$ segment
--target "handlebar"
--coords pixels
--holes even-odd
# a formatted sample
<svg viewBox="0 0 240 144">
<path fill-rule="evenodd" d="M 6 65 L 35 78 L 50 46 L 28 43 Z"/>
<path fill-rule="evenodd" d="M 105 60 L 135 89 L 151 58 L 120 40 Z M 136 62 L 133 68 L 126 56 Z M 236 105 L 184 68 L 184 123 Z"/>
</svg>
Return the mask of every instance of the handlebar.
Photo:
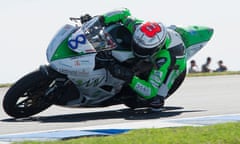
<svg viewBox="0 0 240 144">
<path fill-rule="evenodd" d="M 80 18 L 73 17 L 69 17 L 69 20 L 73 22 L 74 22 L 77 27 L 81 26 L 81 18 L 79 17 Z"/>
</svg>

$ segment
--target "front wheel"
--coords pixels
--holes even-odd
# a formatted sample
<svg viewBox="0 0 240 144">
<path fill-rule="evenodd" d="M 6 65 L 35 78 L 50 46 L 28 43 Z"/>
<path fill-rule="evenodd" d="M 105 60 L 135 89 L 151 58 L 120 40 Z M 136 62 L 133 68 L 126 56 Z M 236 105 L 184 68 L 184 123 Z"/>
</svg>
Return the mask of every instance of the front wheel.
<svg viewBox="0 0 240 144">
<path fill-rule="evenodd" d="M 49 86 L 52 81 L 40 71 L 36 69 L 36 71 L 30 73 L 25 76 L 16 82 L 7 92 L 3 100 L 3 108 L 6 113 L 10 116 L 14 117 L 15 118 L 21 118 L 30 116 L 38 113 L 48 108 L 51 104 L 47 102 L 44 98 L 45 93 Z"/>
</svg>

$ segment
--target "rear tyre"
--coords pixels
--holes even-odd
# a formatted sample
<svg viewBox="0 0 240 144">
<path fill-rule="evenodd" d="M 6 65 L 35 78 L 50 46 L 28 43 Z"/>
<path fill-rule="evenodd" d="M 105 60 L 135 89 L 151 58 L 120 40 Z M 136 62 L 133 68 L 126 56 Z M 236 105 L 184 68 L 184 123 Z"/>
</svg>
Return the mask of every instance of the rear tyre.
<svg viewBox="0 0 240 144">
<path fill-rule="evenodd" d="M 170 96 L 180 87 L 182 83 L 185 79 L 186 75 L 186 68 L 177 78 L 174 82 L 172 87 L 169 91 L 167 97 L 164 99 L 166 99 Z"/>
<path fill-rule="evenodd" d="M 40 112 L 46 109 L 50 106 L 51 106 L 51 103 L 48 103 L 44 98 L 45 93 L 49 86 L 52 81 L 52 80 L 48 78 L 48 77 L 38 70 L 35 71 L 30 73 L 23 77 L 14 84 L 7 92 L 3 100 L 3 108 L 6 113 L 10 116 L 16 118 L 21 118 L 31 116 Z"/>
</svg>

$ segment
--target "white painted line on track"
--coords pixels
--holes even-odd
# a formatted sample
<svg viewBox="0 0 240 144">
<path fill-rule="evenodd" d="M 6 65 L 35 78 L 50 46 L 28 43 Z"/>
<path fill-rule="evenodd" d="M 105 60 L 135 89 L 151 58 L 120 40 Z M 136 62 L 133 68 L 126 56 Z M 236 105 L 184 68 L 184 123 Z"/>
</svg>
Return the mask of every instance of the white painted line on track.
<svg viewBox="0 0 240 144">
<path fill-rule="evenodd" d="M 101 135 L 109 135 L 121 133 L 128 131 L 128 130 L 144 128 L 160 128 L 171 127 L 194 126 L 201 126 L 214 124 L 228 122 L 240 122 L 240 114 L 228 114 L 226 115 L 222 115 L 206 116 L 200 117 L 182 118 L 165 120 L 157 119 L 143 121 L 135 122 L 128 122 L 124 123 L 112 124 L 93 126 L 84 127 L 78 128 L 64 129 L 60 129 L 44 131 L 33 132 L 23 133 L 12 134 L 0 135 L 0 144 L 6 144 L 9 142 L 19 141 L 26 140 L 59 140 L 68 138 L 72 138 L 84 136 Z"/>
<path fill-rule="evenodd" d="M 206 116 L 199 117 L 183 118 L 169 120 L 169 122 L 181 123 L 184 124 L 201 125 L 208 125 L 221 123 L 232 122 L 240 122 L 240 114 L 228 114 L 224 115 L 220 115 Z"/>
</svg>

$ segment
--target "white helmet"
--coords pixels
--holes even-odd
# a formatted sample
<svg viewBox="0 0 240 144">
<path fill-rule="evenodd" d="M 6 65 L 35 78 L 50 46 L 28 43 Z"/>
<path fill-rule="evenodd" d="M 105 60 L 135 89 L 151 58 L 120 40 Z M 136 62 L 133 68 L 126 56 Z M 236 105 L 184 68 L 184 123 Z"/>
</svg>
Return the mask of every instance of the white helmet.
<svg viewBox="0 0 240 144">
<path fill-rule="evenodd" d="M 144 58 L 153 54 L 158 50 L 162 48 L 165 44 L 165 42 L 167 31 L 165 27 L 162 23 L 150 22 L 145 22 L 147 23 L 143 23 L 137 26 L 136 30 L 134 32 L 133 37 L 132 48 L 135 55 L 139 57 Z"/>
</svg>

